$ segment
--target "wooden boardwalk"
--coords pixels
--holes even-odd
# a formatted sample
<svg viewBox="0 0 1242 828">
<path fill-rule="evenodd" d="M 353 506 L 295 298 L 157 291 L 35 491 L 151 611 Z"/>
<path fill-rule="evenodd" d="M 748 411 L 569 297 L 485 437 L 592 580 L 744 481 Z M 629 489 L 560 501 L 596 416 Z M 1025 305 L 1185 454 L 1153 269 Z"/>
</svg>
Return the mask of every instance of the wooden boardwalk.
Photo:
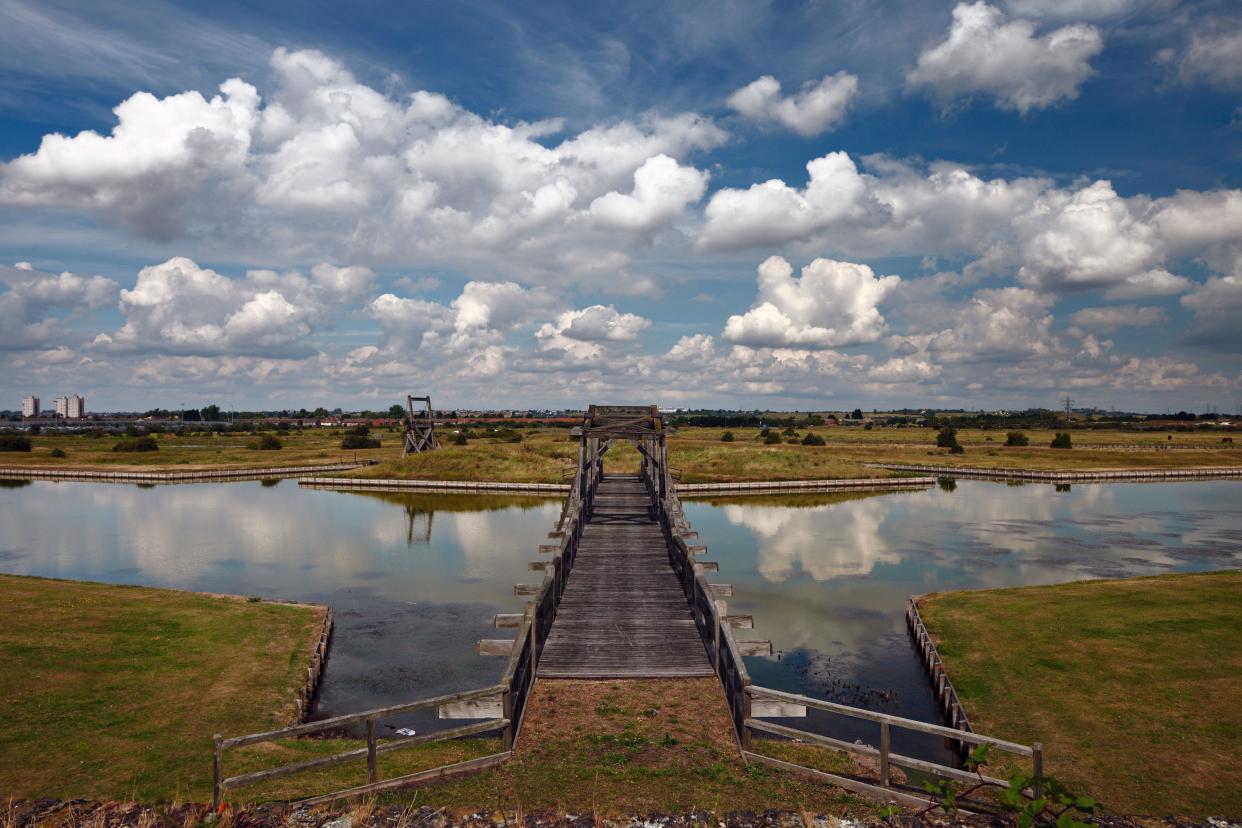
<svg viewBox="0 0 1242 828">
<path fill-rule="evenodd" d="M 683 590 L 669 563 L 668 548 L 650 496 L 639 476 L 609 475 L 598 484 L 594 505 L 539 662 L 538 674 L 547 678 L 589 678 L 694 677 L 715 675 Z"/>
</svg>

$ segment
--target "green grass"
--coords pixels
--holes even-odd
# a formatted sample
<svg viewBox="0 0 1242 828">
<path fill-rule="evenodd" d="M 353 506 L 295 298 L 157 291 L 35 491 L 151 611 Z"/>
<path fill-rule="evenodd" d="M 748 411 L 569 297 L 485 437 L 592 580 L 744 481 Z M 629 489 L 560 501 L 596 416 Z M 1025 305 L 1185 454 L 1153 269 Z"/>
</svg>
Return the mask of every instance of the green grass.
<svg viewBox="0 0 1242 828">
<path fill-rule="evenodd" d="M 320 608 L 249 601 L 182 592 L 0 575 L 0 665 L 0 789 L 5 795 L 116 798 L 210 797 L 212 733 L 238 734 L 287 725 L 323 612 Z"/>
<path fill-rule="evenodd" d="M 977 731 L 1025 743 L 1041 740 L 1047 753 L 1047 771 L 1100 800 L 1111 812 L 1199 817 L 1242 813 L 1242 572 L 1232 571 L 928 595 L 922 614 Z"/>
</svg>

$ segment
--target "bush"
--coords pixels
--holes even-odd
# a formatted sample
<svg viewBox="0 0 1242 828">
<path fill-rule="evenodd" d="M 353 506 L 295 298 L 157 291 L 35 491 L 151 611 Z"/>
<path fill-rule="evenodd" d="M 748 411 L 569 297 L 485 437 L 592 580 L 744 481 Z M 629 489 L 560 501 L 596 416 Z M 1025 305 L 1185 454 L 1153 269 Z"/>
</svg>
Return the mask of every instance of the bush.
<svg viewBox="0 0 1242 828">
<path fill-rule="evenodd" d="M 940 430 L 937 436 L 936 445 L 942 448 L 952 448 L 959 445 L 956 436 L 956 429 L 946 427 Z"/>
<path fill-rule="evenodd" d="M 780 435 L 770 431 L 763 439 L 763 443 L 766 445 L 780 444 L 782 441 Z"/>
<path fill-rule="evenodd" d="M 32 444 L 30 438 L 23 435 L 11 434 L 4 434 L 0 436 L 0 451 L 7 452 L 30 452 L 32 449 Z"/>
<path fill-rule="evenodd" d="M 276 437 L 269 434 L 265 434 L 260 439 L 249 444 L 250 447 L 257 450 L 269 451 L 280 450 L 283 446 L 280 440 Z"/>
<path fill-rule="evenodd" d="M 866 423 L 864 426 L 864 431 L 871 431 L 873 428 L 873 424 L 871 423 Z"/>
<path fill-rule="evenodd" d="M 50 451 L 50 456 L 56 458 L 64 458 L 67 456 L 64 450 L 60 448 L 55 448 Z"/>
<path fill-rule="evenodd" d="M 366 437 L 370 432 L 370 428 L 366 425 L 359 425 L 349 429 L 348 433 L 349 435 Z"/>
<path fill-rule="evenodd" d="M 367 436 L 352 433 L 346 435 L 343 439 L 341 445 L 341 449 L 369 449 L 380 448 L 381 442 L 379 439 L 371 438 Z"/>
<path fill-rule="evenodd" d="M 521 433 L 515 430 L 506 428 L 504 429 L 499 429 L 492 435 L 501 442 L 510 443 L 520 443 L 524 440 Z"/>
<path fill-rule="evenodd" d="M 1006 446 L 1017 447 L 1021 447 L 1029 445 L 1029 438 L 1024 433 L 1012 431 L 1007 434 Z"/>
<path fill-rule="evenodd" d="M 1067 432 L 1057 432 L 1050 445 L 1051 448 L 1064 449 L 1068 449 L 1072 448 L 1071 434 Z"/>
<path fill-rule="evenodd" d="M 735 442 L 735 436 L 731 431 L 727 431 L 722 434 L 721 438 L 720 438 L 722 442 Z"/>
<path fill-rule="evenodd" d="M 453 435 L 452 441 L 454 445 L 463 446 L 468 444 L 468 438 L 465 431 L 461 431 Z M 569 437 L 571 441 L 575 440 L 577 438 Z"/>
<path fill-rule="evenodd" d="M 113 452 L 139 452 L 156 451 L 160 448 L 154 437 L 148 436 L 138 437 L 122 440 L 115 444 L 113 448 Z"/>
<path fill-rule="evenodd" d="M 802 445 L 813 446 L 822 446 L 826 444 L 824 438 L 816 434 L 809 433 L 801 441 Z"/>
</svg>

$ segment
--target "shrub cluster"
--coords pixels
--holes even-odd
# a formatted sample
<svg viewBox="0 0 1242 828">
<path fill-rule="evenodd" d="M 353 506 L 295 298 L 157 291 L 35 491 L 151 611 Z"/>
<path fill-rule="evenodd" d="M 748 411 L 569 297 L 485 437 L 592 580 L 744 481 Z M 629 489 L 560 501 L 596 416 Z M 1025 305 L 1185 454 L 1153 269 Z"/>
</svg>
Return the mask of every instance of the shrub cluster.
<svg viewBox="0 0 1242 828">
<path fill-rule="evenodd" d="M 346 435 L 343 439 L 341 445 L 341 449 L 372 449 L 381 447 L 381 440 L 362 435 L 352 433 Z"/>
<path fill-rule="evenodd" d="M 5 452 L 30 452 L 32 449 L 32 444 L 30 438 L 23 435 L 15 434 L 0 434 L 0 451 Z"/>
<path fill-rule="evenodd" d="M 721 438 L 720 438 L 722 442 L 735 442 L 735 437 L 732 431 L 727 431 L 722 434 Z"/>
<path fill-rule="evenodd" d="M 1051 448 L 1066 449 L 1072 448 L 1071 436 L 1069 432 L 1057 432 L 1050 445 Z"/>
<path fill-rule="evenodd" d="M 276 437 L 270 434 L 264 434 L 259 440 L 248 442 L 247 447 L 254 450 L 273 451 L 282 449 L 283 445 L 281 441 Z"/>
<path fill-rule="evenodd" d="M 466 431 L 460 431 L 453 435 L 452 440 L 453 444 L 461 446 L 468 444 L 468 437 Z M 570 437 L 571 442 L 574 438 Z"/>
<path fill-rule="evenodd" d="M 782 440 L 781 436 L 774 432 L 769 431 L 763 438 L 763 443 L 767 445 L 781 444 Z"/>
<path fill-rule="evenodd" d="M 823 437 L 813 433 L 808 433 L 801 441 L 801 445 L 814 446 L 821 446 L 825 445 L 825 441 Z"/>
<path fill-rule="evenodd" d="M 157 451 L 159 448 L 157 441 L 152 436 L 145 436 L 121 440 L 113 446 L 113 452 L 136 452 Z"/>
<path fill-rule="evenodd" d="M 1007 435 L 1006 446 L 1017 447 L 1021 447 L 1029 445 L 1029 438 L 1023 432 L 1011 431 Z"/>
<path fill-rule="evenodd" d="M 60 448 L 55 448 L 50 451 L 50 456 L 56 458 L 64 458 L 67 456 L 64 450 Z"/>
<path fill-rule="evenodd" d="M 964 453 L 964 449 L 959 443 L 956 436 L 956 429 L 947 427 L 940 430 L 937 436 L 937 446 L 943 448 L 948 448 L 951 454 L 960 454 Z"/>
</svg>

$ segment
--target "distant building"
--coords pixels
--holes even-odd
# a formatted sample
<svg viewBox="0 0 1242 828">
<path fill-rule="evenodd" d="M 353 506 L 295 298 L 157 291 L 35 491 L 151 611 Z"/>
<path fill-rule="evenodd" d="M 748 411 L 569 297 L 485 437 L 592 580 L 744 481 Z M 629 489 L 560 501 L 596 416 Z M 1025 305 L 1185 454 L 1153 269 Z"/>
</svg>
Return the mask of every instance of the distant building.
<svg viewBox="0 0 1242 828">
<path fill-rule="evenodd" d="M 86 413 L 85 402 L 86 398 L 76 395 L 57 397 L 54 401 L 56 416 L 66 419 L 76 419 L 85 417 Z"/>
<path fill-rule="evenodd" d="M 21 411 L 24 418 L 31 418 L 39 416 L 40 412 L 40 398 L 33 396 L 29 396 L 22 399 Z"/>
</svg>

